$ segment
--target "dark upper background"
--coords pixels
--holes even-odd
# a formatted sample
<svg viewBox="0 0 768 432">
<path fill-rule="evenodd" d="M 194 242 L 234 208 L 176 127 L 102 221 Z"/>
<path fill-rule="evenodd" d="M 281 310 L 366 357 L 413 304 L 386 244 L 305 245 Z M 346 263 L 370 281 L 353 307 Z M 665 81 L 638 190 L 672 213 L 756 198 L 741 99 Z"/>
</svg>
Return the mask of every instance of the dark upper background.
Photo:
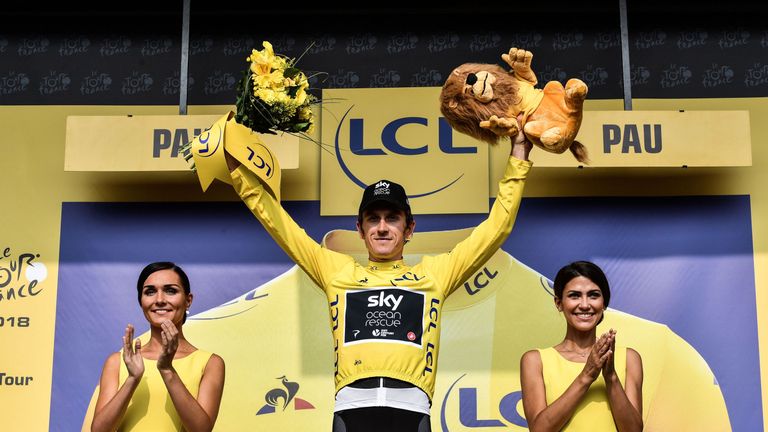
<svg viewBox="0 0 768 432">
<path fill-rule="evenodd" d="M 618 0 L 598 4 L 556 1 L 522 5 L 506 2 L 480 7 L 470 1 L 458 7 L 432 4 L 368 7 L 339 2 L 319 2 L 303 7 L 249 5 L 193 0 L 191 6 L 188 104 L 193 105 L 234 104 L 235 85 L 247 65 L 245 59 L 253 48 L 261 48 L 262 40 L 271 40 L 277 52 L 296 58 L 311 46 L 298 65 L 307 72 L 323 72 L 311 81 L 314 88 L 440 86 L 452 68 L 468 61 L 499 63 L 501 54 L 514 45 L 534 52 L 533 67 L 541 82 L 579 77 L 590 86 L 589 99 L 623 99 L 619 7 Z M 152 2 L 141 0 L 118 5 L 89 1 L 66 3 L 44 8 L 30 1 L 3 6 L 0 16 L 0 105 L 108 104 L 113 105 L 174 105 L 179 103 L 182 1 Z M 632 86 L 632 98 L 768 97 L 768 6 L 744 2 L 627 0 Z"/>
</svg>

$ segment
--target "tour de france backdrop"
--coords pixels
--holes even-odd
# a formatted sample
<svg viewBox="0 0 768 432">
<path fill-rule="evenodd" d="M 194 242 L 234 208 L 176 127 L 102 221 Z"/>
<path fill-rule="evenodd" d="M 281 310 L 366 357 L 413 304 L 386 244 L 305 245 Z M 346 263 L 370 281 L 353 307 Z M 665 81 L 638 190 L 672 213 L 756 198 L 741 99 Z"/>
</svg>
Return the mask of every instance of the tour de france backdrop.
<svg viewBox="0 0 768 432">
<path fill-rule="evenodd" d="M 534 163 L 511 236 L 489 261 L 442 305 L 440 352 L 436 384 L 431 414 L 433 431 L 527 429 L 520 400 L 519 359 L 524 351 L 559 343 L 566 327 L 553 304 L 551 282 L 560 266 L 577 259 L 593 260 L 606 271 L 613 292 L 600 332 L 615 327 L 618 342 L 638 349 L 644 364 L 643 417 L 648 430 L 761 430 L 765 428 L 766 327 L 768 182 L 768 29 L 745 13 L 717 21 L 682 19 L 687 12 L 678 8 L 655 20 L 629 3 L 632 110 L 624 109 L 618 12 L 606 9 L 550 12 L 528 9 L 525 21 L 442 25 L 461 16 L 458 12 L 381 13 L 388 25 L 370 25 L 351 13 L 258 15 L 193 8 L 189 47 L 188 113 L 180 115 L 181 12 L 174 9 L 147 15 L 140 25 L 104 13 L 73 14 L 45 28 L 22 12 L 0 35 L 0 198 L 5 205 L 0 215 L 0 413 L 4 431 L 87 430 L 103 361 L 121 346 L 121 335 L 129 322 L 145 340 L 149 330 L 136 299 L 136 278 L 145 264 L 162 259 L 176 262 L 188 272 L 195 299 L 183 331 L 194 345 L 224 357 L 228 374 L 216 430 L 320 430 L 330 428 L 333 409 L 333 362 L 332 317 L 324 295 L 276 245 L 228 185 L 216 181 L 205 193 L 177 148 L 234 108 L 235 88 L 251 51 L 268 39 L 279 53 L 301 58 L 301 69 L 322 72 L 311 79 L 319 99 L 312 136 L 286 152 L 280 192 L 284 207 L 316 241 L 365 261 L 364 245 L 353 229 L 362 185 L 387 177 L 407 187 L 416 217 L 416 234 L 405 250 L 407 262 L 448 250 L 488 215 L 509 150 L 508 141 L 493 147 L 447 129 L 438 107 L 439 88 L 454 66 L 470 61 L 502 64 L 500 56 L 514 46 L 530 50 L 539 84 L 578 76 L 590 86 L 579 138 L 589 149 L 593 163 L 581 167 L 569 153 L 554 156 L 534 147 L 530 157 Z M 285 24 L 289 16 L 306 26 L 298 30 Z M 393 313 L 381 325 L 397 325 Z"/>
</svg>

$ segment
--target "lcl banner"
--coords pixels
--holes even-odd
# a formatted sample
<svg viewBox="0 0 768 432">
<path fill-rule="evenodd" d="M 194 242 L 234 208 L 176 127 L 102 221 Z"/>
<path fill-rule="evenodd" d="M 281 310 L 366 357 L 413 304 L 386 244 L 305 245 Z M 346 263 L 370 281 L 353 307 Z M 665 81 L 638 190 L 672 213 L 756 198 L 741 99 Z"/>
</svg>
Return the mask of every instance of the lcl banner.
<svg viewBox="0 0 768 432">
<path fill-rule="evenodd" d="M 352 168 L 361 161 L 372 167 L 387 167 L 393 163 L 414 165 L 413 173 L 423 173 L 428 166 L 432 175 L 448 170 L 476 177 L 465 171 L 470 163 L 486 164 L 487 146 L 454 131 L 440 115 L 436 101 L 440 88 L 327 89 L 322 97 L 340 102 L 325 105 L 322 117 L 323 144 L 335 150 L 323 152 L 323 168 L 353 177 Z M 590 167 L 735 167 L 752 165 L 749 111 L 586 111 L 577 140 L 587 147 Z M 188 169 L 179 153 L 181 146 L 212 126 L 221 115 L 168 115 L 128 116 L 68 116 L 67 121 L 65 161 L 65 171 L 175 171 Z M 260 139 L 276 151 L 282 169 L 298 168 L 299 137 L 288 134 L 259 134 Z M 582 165 L 569 155 L 536 151 L 536 167 L 567 167 Z"/>
</svg>

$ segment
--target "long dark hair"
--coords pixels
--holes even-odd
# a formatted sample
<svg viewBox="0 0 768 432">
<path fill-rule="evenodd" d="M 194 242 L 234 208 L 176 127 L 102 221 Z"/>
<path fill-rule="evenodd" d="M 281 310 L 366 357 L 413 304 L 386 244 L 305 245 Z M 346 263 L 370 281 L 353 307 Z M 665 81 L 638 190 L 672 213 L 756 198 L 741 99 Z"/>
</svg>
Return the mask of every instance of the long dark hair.
<svg viewBox="0 0 768 432">
<path fill-rule="evenodd" d="M 611 293 L 608 281 L 606 276 L 600 267 L 593 263 L 588 261 L 576 261 L 562 267 L 558 272 L 555 278 L 553 287 L 555 296 L 561 300 L 565 285 L 573 279 L 580 276 L 584 277 L 590 280 L 598 286 L 603 296 L 605 309 L 609 305 Z M 602 316 L 598 324 L 602 321 Z"/>
<path fill-rule="evenodd" d="M 144 283 L 152 273 L 162 270 L 173 270 L 179 277 L 185 294 L 190 294 L 191 290 L 189 279 L 187 275 L 182 268 L 172 262 L 164 261 L 149 263 L 140 273 L 137 283 L 137 292 L 138 302 L 141 303 L 141 299 Z M 185 313 L 182 323 L 186 322 L 186 315 Z"/>
</svg>

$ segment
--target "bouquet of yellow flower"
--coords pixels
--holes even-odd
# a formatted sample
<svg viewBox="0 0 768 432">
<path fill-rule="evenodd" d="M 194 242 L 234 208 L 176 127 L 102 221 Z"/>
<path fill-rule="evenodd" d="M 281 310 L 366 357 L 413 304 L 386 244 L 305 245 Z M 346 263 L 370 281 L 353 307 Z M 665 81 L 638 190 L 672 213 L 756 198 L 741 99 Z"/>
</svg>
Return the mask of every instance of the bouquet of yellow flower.
<svg viewBox="0 0 768 432">
<path fill-rule="evenodd" d="M 274 134 L 278 131 L 293 133 L 307 132 L 313 127 L 311 104 L 317 102 L 315 97 L 307 92 L 309 85 L 307 76 L 295 66 L 297 61 L 274 53 L 271 43 L 264 41 L 262 50 L 253 49 L 251 54 L 247 59 L 251 65 L 237 85 L 236 121 L 256 132 Z"/>
<path fill-rule="evenodd" d="M 256 133 L 267 134 L 287 133 L 316 142 L 314 138 L 308 135 L 313 126 L 313 114 L 311 105 L 320 101 L 308 92 L 309 84 L 307 75 L 295 66 L 298 60 L 274 53 L 272 43 L 264 41 L 262 50 L 253 49 L 247 60 L 249 64 L 237 86 L 236 112 L 230 112 L 201 134 L 182 146 L 180 150 L 192 170 L 197 172 L 204 191 L 214 178 L 230 183 L 224 163 L 223 148 L 226 140 L 227 151 L 236 157 L 240 156 L 248 161 L 269 159 L 272 163 L 261 162 L 248 164 L 249 168 L 258 172 L 258 168 L 267 167 L 268 181 L 273 183 L 270 187 L 276 190 L 280 175 L 277 162 L 267 147 L 261 144 Z"/>
</svg>

